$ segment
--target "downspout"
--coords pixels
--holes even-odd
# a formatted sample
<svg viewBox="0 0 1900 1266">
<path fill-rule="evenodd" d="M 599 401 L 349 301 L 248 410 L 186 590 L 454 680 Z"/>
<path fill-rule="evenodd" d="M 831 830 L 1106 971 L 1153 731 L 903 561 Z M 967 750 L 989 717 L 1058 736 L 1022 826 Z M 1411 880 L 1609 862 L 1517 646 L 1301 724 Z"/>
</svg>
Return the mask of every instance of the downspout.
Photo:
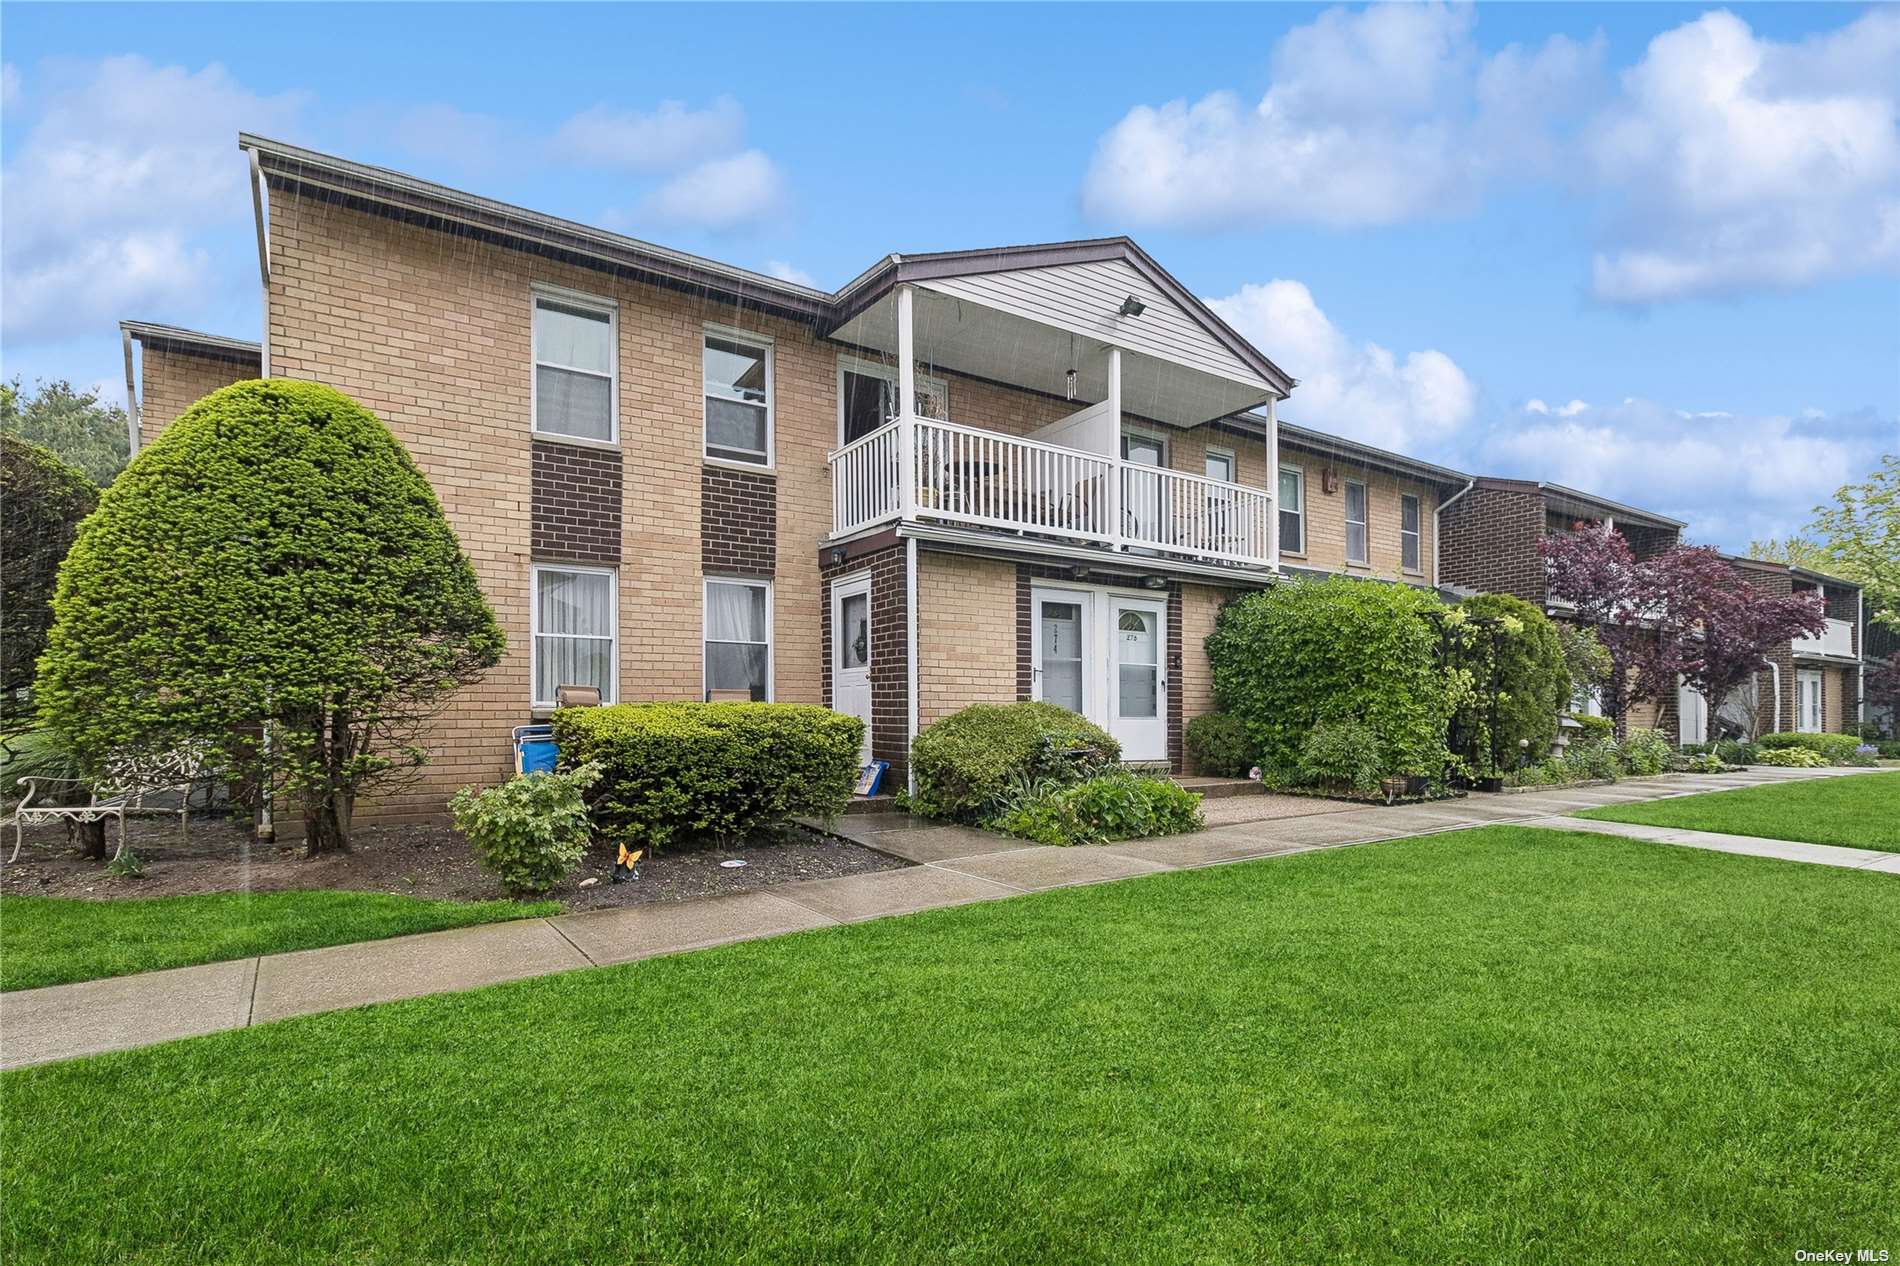
<svg viewBox="0 0 1900 1266">
<path fill-rule="evenodd" d="M 917 584 L 918 542 L 914 536 L 906 539 L 906 623 L 907 653 L 907 736 L 905 756 L 907 785 L 911 794 L 916 793 L 914 767 L 910 757 L 911 749 L 919 729 L 919 689 Z"/>
<path fill-rule="evenodd" d="M 1763 662 L 1773 675 L 1774 724 L 1772 732 L 1778 734 L 1781 730 L 1782 719 L 1781 702 L 1781 681 L 1778 664 L 1773 659 L 1768 659 Z M 1756 739 L 1762 737 L 1757 734 Z"/>
<path fill-rule="evenodd" d="M 140 402 L 137 394 L 134 367 L 133 342 L 130 331 L 121 326 L 128 420 L 128 461 L 139 453 L 140 446 L 141 414 Z"/>
<path fill-rule="evenodd" d="M 260 270 L 262 328 L 260 342 L 260 365 L 261 377 L 271 377 L 269 291 L 270 275 L 270 264 L 265 192 L 258 152 L 253 146 L 244 150 L 248 156 L 258 259 Z"/>
<path fill-rule="evenodd" d="M 1475 487 L 1475 477 L 1468 480 L 1464 487 L 1447 500 L 1436 505 L 1434 511 L 1434 564 L 1432 576 L 1433 589 L 1437 590 L 1441 584 L 1442 552 L 1442 514 L 1444 510 L 1455 504 Z"/>
</svg>

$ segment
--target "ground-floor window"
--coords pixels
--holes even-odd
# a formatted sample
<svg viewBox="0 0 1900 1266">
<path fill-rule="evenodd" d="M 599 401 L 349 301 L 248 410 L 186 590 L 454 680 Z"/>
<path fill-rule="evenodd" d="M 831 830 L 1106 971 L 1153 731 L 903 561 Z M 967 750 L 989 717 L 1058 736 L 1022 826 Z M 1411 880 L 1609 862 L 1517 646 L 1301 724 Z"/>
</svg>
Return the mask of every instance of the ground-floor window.
<svg viewBox="0 0 1900 1266">
<path fill-rule="evenodd" d="M 771 694 L 771 585 L 769 581 L 709 579 L 705 582 L 704 639 L 704 675 L 707 699 L 733 698 L 741 691 L 754 701 L 767 701 Z"/>
<path fill-rule="evenodd" d="M 561 686 L 577 685 L 598 688 L 603 703 L 614 702 L 617 654 L 616 574 L 609 569 L 538 565 L 533 568 L 531 677 L 533 706 L 554 706 Z"/>
</svg>

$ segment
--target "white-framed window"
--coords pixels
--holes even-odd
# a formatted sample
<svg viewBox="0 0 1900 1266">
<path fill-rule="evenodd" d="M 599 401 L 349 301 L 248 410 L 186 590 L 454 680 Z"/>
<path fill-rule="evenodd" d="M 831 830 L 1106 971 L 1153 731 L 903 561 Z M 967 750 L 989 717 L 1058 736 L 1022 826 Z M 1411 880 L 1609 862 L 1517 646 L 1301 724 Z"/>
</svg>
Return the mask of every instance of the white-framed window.
<svg viewBox="0 0 1900 1266">
<path fill-rule="evenodd" d="M 565 291 L 537 287 L 533 295 L 533 377 L 531 423 L 534 434 L 608 444 L 617 443 L 617 307 L 610 301 Z"/>
<path fill-rule="evenodd" d="M 705 579 L 704 622 L 704 686 L 707 699 L 717 692 L 746 690 L 753 701 L 769 701 L 772 694 L 772 586 L 770 581 L 712 578 Z"/>
<path fill-rule="evenodd" d="M 1304 555 L 1304 474 L 1302 468 L 1283 464 L 1279 467 L 1278 482 L 1280 541 L 1280 552 L 1296 555 Z"/>
<path fill-rule="evenodd" d="M 532 707 L 553 707 L 560 686 L 578 685 L 598 687 L 603 704 L 616 699 L 617 631 L 616 575 L 611 569 L 537 564 L 532 567 L 531 624 L 531 657 Z"/>
<path fill-rule="evenodd" d="M 898 366 L 841 354 L 838 359 L 838 443 L 842 446 L 873 432 L 898 416 L 897 401 Z M 949 421 L 947 382 L 941 378 L 919 373 L 915 377 L 915 408 L 917 416 L 943 421 Z"/>
<path fill-rule="evenodd" d="M 1421 539 L 1420 520 L 1421 504 L 1419 496 L 1407 494 L 1401 497 L 1401 520 L 1402 566 L 1406 572 L 1419 572 L 1421 568 Z"/>
<path fill-rule="evenodd" d="M 771 339 L 710 324 L 705 327 L 703 341 L 704 454 L 707 459 L 759 466 L 773 465 L 773 349 Z"/>
<path fill-rule="evenodd" d="M 1205 474 L 1208 478 L 1230 483 L 1237 482 L 1237 465 L 1235 453 L 1231 450 L 1219 448 L 1209 448 L 1206 452 Z"/>
<path fill-rule="evenodd" d="M 1346 562 L 1364 565 L 1369 561 L 1368 540 L 1368 487 L 1362 482 L 1348 480 L 1344 484 Z"/>
<path fill-rule="evenodd" d="M 1121 438 L 1121 454 L 1124 460 L 1134 464 L 1162 468 L 1168 468 L 1167 440 L 1159 435 L 1145 432 L 1125 430 Z"/>
</svg>

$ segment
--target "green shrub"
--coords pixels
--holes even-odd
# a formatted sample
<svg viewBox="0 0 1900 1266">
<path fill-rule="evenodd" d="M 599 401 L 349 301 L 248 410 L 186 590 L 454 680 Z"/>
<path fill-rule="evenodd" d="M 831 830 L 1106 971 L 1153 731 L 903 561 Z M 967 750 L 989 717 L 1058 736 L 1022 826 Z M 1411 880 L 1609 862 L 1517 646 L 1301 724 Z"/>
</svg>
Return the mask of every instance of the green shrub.
<svg viewBox="0 0 1900 1266">
<path fill-rule="evenodd" d="M 1825 733 L 1769 733 L 1757 739 L 1757 746 L 1764 751 L 1794 748 L 1809 750 L 1822 757 L 1824 764 L 1845 765 L 1854 757 L 1860 744 L 1859 738 L 1853 735 Z"/>
<path fill-rule="evenodd" d="M 1469 690 L 1458 691 L 1458 706 L 1454 719 L 1458 755 L 1479 773 L 1513 765 L 1521 751 L 1539 756 L 1548 750 L 1557 732 L 1558 717 L 1570 696 L 1571 677 L 1556 627 L 1535 605 L 1507 594 L 1483 594 L 1464 600 L 1454 609 L 1462 618 L 1448 619 L 1453 670 L 1468 672 Z"/>
<path fill-rule="evenodd" d="M 545 893 L 572 872 L 584 854 L 591 832 L 584 792 L 600 778 L 600 764 L 589 763 L 565 772 L 537 772 L 518 776 L 505 783 L 485 789 L 463 788 L 449 801 L 456 828 L 467 837 L 479 862 L 498 877 L 505 892 L 517 896 Z"/>
<path fill-rule="evenodd" d="M 1729 739 L 1715 743 L 1714 752 L 1727 765 L 1745 766 L 1756 762 L 1759 748 L 1753 743 Z"/>
<path fill-rule="evenodd" d="M 1439 661 L 1441 604 L 1432 595 L 1404 586 L 1337 577 L 1284 583 L 1226 605 L 1206 645 L 1221 707 L 1239 717 L 1255 745 L 1269 783 L 1284 784 L 1300 781 L 1306 740 L 1322 722 L 1352 720 L 1370 729 L 1377 743 L 1377 775 L 1443 776 L 1448 760 L 1444 736 L 1451 703 L 1447 677 Z"/>
<path fill-rule="evenodd" d="M 1383 776 L 1378 739 L 1369 728 L 1351 720 L 1323 722 L 1308 737 L 1302 749 L 1299 771 L 1300 781 L 1306 784 L 1348 788 L 1361 793 L 1376 790 Z"/>
<path fill-rule="evenodd" d="M 1009 704 L 976 704 L 925 727 L 911 746 L 911 769 L 915 784 L 911 810 L 924 816 L 973 821 L 993 809 L 1014 780 L 1044 778 L 1068 784 L 1121 757 L 1119 743 L 1085 718 L 1056 705 L 1032 701 Z"/>
<path fill-rule="evenodd" d="M 859 769 L 863 721 L 814 705 L 762 703 L 656 703 L 557 709 L 552 718 L 563 769 L 599 761 L 603 774 L 588 798 L 595 826 L 610 838 L 656 849 L 692 836 L 741 837 L 799 816 L 833 817 L 848 805 Z"/>
<path fill-rule="evenodd" d="M 1754 762 L 1758 765 L 1767 766 L 1801 768 L 1826 768 L 1830 762 L 1818 752 L 1807 746 L 1784 746 L 1766 747 L 1759 751 Z"/>
<path fill-rule="evenodd" d="M 9 809 L 25 794 L 19 780 L 30 777 L 47 780 L 72 780 L 62 785 L 50 782 L 39 787 L 35 794 L 35 803 L 45 805 L 87 803 L 90 791 L 82 784 L 83 772 L 74 756 L 49 731 L 39 730 L 0 738 L 0 803 Z"/>
<path fill-rule="evenodd" d="M 1258 762 L 1257 753 L 1243 723 L 1233 714 L 1216 711 L 1197 716 L 1187 724 L 1184 736 L 1186 750 L 1203 774 L 1218 777 L 1245 777 Z"/>
<path fill-rule="evenodd" d="M 1639 728 L 1630 731 L 1621 747 L 1621 759 L 1624 770 L 1635 776 L 1649 776 L 1661 773 L 1668 768 L 1672 754 L 1672 748 L 1665 736 L 1655 729 Z"/>
<path fill-rule="evenodd" d="M 1577 740 L 1568 745 L 1562 758 L 1563 764 L 1571 776 L 1567 781 L 1603 780 L 1614 781 L 1619 777 L 1621 762 L 1621 750 L 1613 739 L 1606 738 L 1598 740 Z"/>
<path fill-rule="evenodd" d="M 168 752 L 189 741 L 204 745 L 211 770 L 242 785 L 275 787 L 303 807 L 307 851 L 348 844 L 353 805 L 380 782 L 410 776 L 427 758 L 419 740 L 446 699 L 500 661 L 505 643 L 473 570 L 428 481 L 396 438 L 367 408 L 314 381 L 265 380 L 234 383 L 194 403 L 119 474 L 83 525 L 59 572 L 53 625 L 33 689 L 41 720 L 92 771 L 120 752 Z"/>
<path fill-rule="evenodd" d="M 1614 723 L 1610 718 L 1580 713 L 1570 713 L 1566 716 L 1580 727 L 1580 737 L 1586 740 L 1600 741 L 1613 738 L 1614 732 Z"/>
<path fill-rule="evenodd" d="M 1884 759 L 1900 759 L 1900 741 L 1882 741 L 1876 745 L 1879 758 Z"/>
<path fill-rule="evenodd" d="M 987 821 L 987 825 L 1006 834 L 1050 845 L 1074 845 L 1179 833 L 1199 829 L 1203 824 L 1200 806 L 1201 797 L 1164 778 L 1123 770 L 1098 774 L 1072 786 L 1042 785 Z"/>
<path fill-rule="evenodd" d="M 0 431 L 0 725 L 9 728 L 32 715 L 30 687 L 54 617 L 52 603 L 58 569 L 81 523 L 96 507 L 99 491 L 85 475 L 50 450 L 7 431 Z M 12 388 L 0 383 L 0 401 L 7 400 Z"/>
<path fill-rule="evenodd" d="M 1686 765 L 1688 772 L 1703 773 L 1720 773 L 1725 767 L 1723 760 L 1716 754 L 1709 752 L 1705 752 L 1691 756 Z"/>
</svg>

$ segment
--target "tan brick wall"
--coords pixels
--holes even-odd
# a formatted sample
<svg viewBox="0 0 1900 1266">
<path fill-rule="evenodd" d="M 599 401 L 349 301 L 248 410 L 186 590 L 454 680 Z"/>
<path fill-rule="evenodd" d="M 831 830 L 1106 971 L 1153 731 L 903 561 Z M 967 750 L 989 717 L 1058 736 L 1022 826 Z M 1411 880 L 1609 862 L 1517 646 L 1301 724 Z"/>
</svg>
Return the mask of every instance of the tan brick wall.
<svg viewBox="0 0 1900 1266">
<path fill-rule="evenodd" d="M 1437 498 L 1432 486 L 1355 466 L 1314 454 L 1283 447 L 1281 464 L 1300 467 L 1305 476 L 1305 549 L 1303 555 L 1282 554 L 1284 564 L 1429 584 L 1432 574 L 1436 545 L 1433 513 Z M 1345 484 L 1347 480 L 1366 483 L 1368 507 L 1368 565 L 1347 564 L 1345 554 Z M 1420 498 L 1420 568 L 1408 573 L 1402 567 L 1401 498 L 1409 494 Z M 1324 492 L 1323 470 L 1336 471 L 1335 491 Z"/>
<path fill-rule="evenodd" d="M 1213 632 L 1217 615 L 1222 606 L 1232 595 L 1232 590 L 1185 583 L 1182 587 L 1181 616 L 1181 644 L 1182 664 L 1177 685 L 1181 697 L 1184 726 L 1198 716 L 1216 709 L 1211 669 L 1205 647 L 1206 638 Z M 1188 773 L 1198 773 L 1189 760 Z"/>
<path fill-rule="evenodd" d="M 1829 667 L 1822 670 L 1822 729 L 1829 733 L 1842 733 L 1852 728 L 1844 723 L 1843 702 L 1846 696 L 1843 670 L 1837 667 Z"/>
<path fill-rule="evenodd" d="M 1017 698 L 1017 567 L 1012 562 L 925 551 L 918 552 L 918 661 L 919 726 L 924 727 L 972 703 L 1011 703 Z"/>
<path fill-rule="evenodd" d="M 257 377 L 260 369 L 255 361 L 247 365 L 233 360 L 196 355 L 142 346 L 140 356 L 140 409 L 139 426 L 141 447 L 152 442 L 162 430 L 204 395 L 233 383 Z"/>
</svg>

